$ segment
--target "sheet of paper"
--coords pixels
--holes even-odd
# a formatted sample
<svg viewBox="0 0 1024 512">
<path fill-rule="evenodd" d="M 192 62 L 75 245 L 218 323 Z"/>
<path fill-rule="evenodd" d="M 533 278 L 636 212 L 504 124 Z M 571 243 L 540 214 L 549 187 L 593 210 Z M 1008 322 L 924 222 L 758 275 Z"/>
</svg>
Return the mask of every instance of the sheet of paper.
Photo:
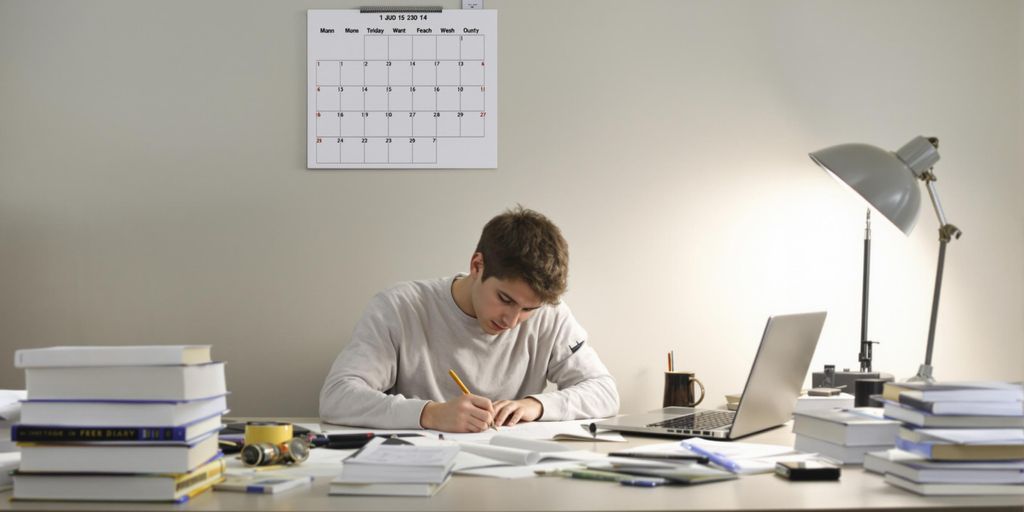
<svg viewBox="0 0 1024 512">
<path fill-rule="evenodd" d="M 536 470 L 548 470 L 581 467 L 581 463 L 574 461 L 552 461 L 550 462 L 544 462 L 532 465 L 518 466 L 509 465 L 482 467 L 471 469 L 460 470 L 457 474 L 490 477 L 494 478 L 515 479 L 537 477 Z"/>
<path fill-rule="evenodd" d="M 795 453 L 794 449 L 789 446 L 751 443 L 734 441 L 730 442 L 709 440 L 698 438 L 684 440 L 681 444 L 684 448 L 689 448 L 698 453 L 708 453 L 732 462 L 735 466 L 731 471 L 740 474 L 751 474 L 772 472 L 776 463 L 781 461 L 806 460 L 819 457 L 817 454 L 809 454 Z"/>
<path fill-rule="evenodd" d="M 595 420 L 586 419 L 580 420 L 549 422 L 533 422 L 523 423 L 513 426 L 500 426 L 497 431 L 490 429 L 484 432 L 476 433 L 450 433 L 420 429 L 408 430 L 353 428 L 327 424 L 322 425 L 325 434 L 346 434 L 367 432 L 384 433 L 417 433 L 437 439 L 440 434 L 445 440 L 487 442 L 497 434 L 527 439 L 550 440 L 554 439 L 560 434 L 583 434 L 582 440 L 592 441 L 588 430 L 584 428 Z M 621 434 L 607 431 L 599 431 L 597 441 L 624 442 L 627 440 Z"/>
</svg>

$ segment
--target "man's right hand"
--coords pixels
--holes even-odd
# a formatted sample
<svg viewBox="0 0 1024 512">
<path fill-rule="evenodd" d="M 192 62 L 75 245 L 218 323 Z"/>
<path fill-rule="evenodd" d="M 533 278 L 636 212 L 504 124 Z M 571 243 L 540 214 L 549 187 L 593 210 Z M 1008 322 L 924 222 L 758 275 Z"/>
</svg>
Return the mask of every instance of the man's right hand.
<svg viewBox="0 0 1024 512">
<path fill-rule="evenodd" d="M 448 432 L 481 432 L 485 430 L 492 424 L 494 417 L 494 410 L 492 402 L 486 398 L 470 394 L 460 396 L 456 399 L 441 403 L 435 402 L 428 402 L 421 412 L 420 424 L 423 428 Z"/>
</svg>

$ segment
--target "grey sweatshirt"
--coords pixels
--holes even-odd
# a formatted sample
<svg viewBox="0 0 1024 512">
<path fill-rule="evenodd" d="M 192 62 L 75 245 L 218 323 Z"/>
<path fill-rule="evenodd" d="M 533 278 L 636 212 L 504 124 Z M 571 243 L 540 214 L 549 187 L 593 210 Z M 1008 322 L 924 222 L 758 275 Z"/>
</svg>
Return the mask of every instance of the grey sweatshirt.
<svg viewBox="0 0 1024 512">
<path fill-rule="evenodd" d="M 514 328 L 491 336 L 456 305 L 451 290 L 454 279 L 461 276 L 402 283 L 374 296 L 356 327 L 351 341 L 336 358 L 320 394 L 320 416 L 323 421 L 345 425 L 398 429 L 420 428 L 420 413 L 428 401 L 444 402 L 458 397 L 462 393 L 447 371 L 453 368 L 473 394 L 496 400 L 532 397 L 544 404 L 541 420 L 550 421 L 613 416 L 618 412 L 619 398 L 614 380 L 587 341 L 587 335 L 565 304 L 541 306 L 531 317 Z M 549 380 L 557 385 L 558 391 L 543 392 Z"/>
</svg>

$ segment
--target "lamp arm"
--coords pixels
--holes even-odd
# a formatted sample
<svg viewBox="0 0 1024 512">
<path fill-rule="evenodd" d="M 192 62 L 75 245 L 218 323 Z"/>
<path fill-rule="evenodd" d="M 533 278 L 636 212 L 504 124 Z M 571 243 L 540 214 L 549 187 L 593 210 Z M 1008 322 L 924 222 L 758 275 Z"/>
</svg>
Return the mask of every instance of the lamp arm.
<svg viewBox="0 0 1024 512">
<path fill-rule="evenodd" d="M 925 361 L 919 368 L 918 373 L 912 380 L 928 382 L 934 382 L 931 363 L 933 351 L 939 301 L 943 276 L 946 247 L 949 242 L 954 239 L 959 239 L 962 233 L 957 227 L 947 222 L 934 183 L 937 179 L 929 169 L 919 177 L 925 182 L 934 208 L 940 224 L 939 233 L 940 244 L 935 283 L 927 343 Z"/>
<path fill-rule="evenodd" d="M 921 175 L 920 179 L 925 182 L 931 202 L 938 218 L 940 226 L 940 240 L 944 239 L 948 242 L 953 238 L 959 239 L 962 234 L 960 230 L 947 222 L 935 184 L 937 179 L 930 169 Z"/>
</svg>

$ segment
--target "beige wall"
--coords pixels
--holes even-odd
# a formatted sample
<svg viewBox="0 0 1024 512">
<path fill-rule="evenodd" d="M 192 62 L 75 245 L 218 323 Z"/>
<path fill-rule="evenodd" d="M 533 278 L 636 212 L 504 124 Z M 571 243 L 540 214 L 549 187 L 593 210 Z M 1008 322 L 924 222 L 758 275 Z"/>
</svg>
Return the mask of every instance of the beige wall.
<svg viewBox="0 0 1024 512">
<path fill-rule="evenodd" d="M 486 1 L 499 12 L 499 166 L 497 170 L 347 171 L 313 172 L 305 170 L 305 9 L 353 7 L 367 2 L 0 1 L 0 388 L 22 387 L 23 376 L 11 366 L 14 349 L 61 344 L 207 343 L 227 362 L 233 412 L 250 415 L 314 415 L 321 381 L 371 295 L 396 281 L 439 276 L 466 269 L 479 229 L 491 215 L 517 202 L 544 212 L 563 227 L 573 255 L 568 301 L 620 384 L 625 412 L 658 407 L 665 351 L 676 350 L 678 367 L 697 371 L 709 388 L 712 405 L 741 388 L 767 315 L 821 308 L 830 312 L 813 365 L 856 366 L 864 204 L 812 164 L 806 153 L 839 142 L 860 141 L 894 149 L 918 134 L 940 136 L 942 160 L 935 169 L 946 213 L 965 235 L 950 245 L 934 362 L 940 379 L 1024 378 L 1024 232 L 1022 128 L 1022 9 L 1020 1 L 785 1 L 709 2 Z M 936 219 L 926 204 L 916 230 L 907 238 L 879 218 L 875 223 L 870 335 L 878 341 L 875 367 L 908 377 L 923 358 L 936 254 Z"/>
</svg>

